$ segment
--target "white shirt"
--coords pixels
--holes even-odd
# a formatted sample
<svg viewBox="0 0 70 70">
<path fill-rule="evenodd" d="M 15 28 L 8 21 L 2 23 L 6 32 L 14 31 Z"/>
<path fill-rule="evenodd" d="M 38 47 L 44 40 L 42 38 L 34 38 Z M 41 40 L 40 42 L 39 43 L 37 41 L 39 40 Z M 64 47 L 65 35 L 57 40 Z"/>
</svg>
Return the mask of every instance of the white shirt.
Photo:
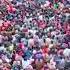
<svg viewBox="0 0 70 70">
<path fill-rule="evenodd" d="M 0 43 L 2 43 L 3 36 L 1 34 L 0 37 Z"/>
<path fill-rule="evenodd" d="M 29 39 L 28 41 L 28 45 L 29 47 L 34 45 L 34 40 L 33 39 Z"/>
<path fill-rule="evenodd" d="M 39 19 L 42 20 L 43 20 L 43 16 L 41 15 L 39 15 Z"/>
<path fill-rule="evenodd" d="M 25 70 L 30 64 L 31 63 L 30 60 L 24 61 L 23 59 L 22 61 L 22 65 Z"/>
<path fill-rule="evenodd" d="M 2 26 L 3 20 L 0 20 L 0 26 Z"/>
<path fill-rule="evenodd" d="M 63 53 L 65 57 L 66 56 L 69 56 L 70 54 L 70 49 L 66 48 Z"/>
</svg>

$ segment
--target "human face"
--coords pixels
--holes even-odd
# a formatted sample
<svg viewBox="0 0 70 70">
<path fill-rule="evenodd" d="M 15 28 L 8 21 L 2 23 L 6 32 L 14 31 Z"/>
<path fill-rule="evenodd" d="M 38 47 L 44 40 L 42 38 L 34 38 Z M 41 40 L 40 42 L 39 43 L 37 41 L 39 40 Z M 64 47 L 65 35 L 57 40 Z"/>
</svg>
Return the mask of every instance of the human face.
<svg viewBox="0 0 70 70">
<path fill-rule="evenodd" d="M 2 70 L 11 70 L 9 68 L 5 67 L 4 66 Z"/>
</svg>

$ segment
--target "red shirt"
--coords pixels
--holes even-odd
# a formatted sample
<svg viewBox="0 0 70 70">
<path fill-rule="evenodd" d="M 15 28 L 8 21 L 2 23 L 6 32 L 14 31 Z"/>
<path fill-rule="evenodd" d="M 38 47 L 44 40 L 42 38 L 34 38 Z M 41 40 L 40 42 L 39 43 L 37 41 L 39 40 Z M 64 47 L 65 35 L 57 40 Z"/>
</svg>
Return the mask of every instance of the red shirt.
<svg viewBox="0 0 70 70">
<path fill-rule="evenodd" d="M 23 51 L 21 49 L 18 53 L 18 55 L 22 56 L 23 55 Z"/>
<path fill-rule="evenodd" d="M 23 32 L 28 32 L 28 30 L 29 29 L 25 28 L 24 27 Z"/>
<path fill-rule="evenodd" d="M 40 20 L 39 20 L 38 24 L 40 28 L 45 28 L 46 24 L 44 21 Z"/>
<path fill-rule="evenodd" d="M 19 46 L 20 49 L 23 49 L 24 48 L 24 44 L 22 43 L 20 43 Z"/>
<path fill-rule="evenodd" d="M 7 20 L 6 23 L 5 21 L 1 27 L 0 26 L 1 31 L 5 31 L 9 28 L 10 24 L 9 20 L 8 22 Z"/>
<path fill-rule="evenodd" d="M 7 8 L 8 12 L 14 12 L 16 9 L 11 5 L 7 5 Z"/>
<path fill-rule="evenodd" d="M 48 48 L 43 48 L 42 50 L 44 54 L 48 53 Z"/>
<path fill-rule="evenodd" d="M 57 0 L 55 0 L 55 3 L 59 1 Z"/>
</svg>

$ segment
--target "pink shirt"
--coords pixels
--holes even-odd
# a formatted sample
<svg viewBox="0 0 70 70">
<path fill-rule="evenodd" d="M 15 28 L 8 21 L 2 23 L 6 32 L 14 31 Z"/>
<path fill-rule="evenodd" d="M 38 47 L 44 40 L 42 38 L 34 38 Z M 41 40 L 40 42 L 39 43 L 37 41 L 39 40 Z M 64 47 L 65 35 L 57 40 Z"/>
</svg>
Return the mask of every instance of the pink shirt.
<svg viewBox="0 0 70 70">
<path fill-rule="evenodd" d="M 24 43 L 20 43 L 19 46 L 19 48 L 24 49 Z"/>
</svg>

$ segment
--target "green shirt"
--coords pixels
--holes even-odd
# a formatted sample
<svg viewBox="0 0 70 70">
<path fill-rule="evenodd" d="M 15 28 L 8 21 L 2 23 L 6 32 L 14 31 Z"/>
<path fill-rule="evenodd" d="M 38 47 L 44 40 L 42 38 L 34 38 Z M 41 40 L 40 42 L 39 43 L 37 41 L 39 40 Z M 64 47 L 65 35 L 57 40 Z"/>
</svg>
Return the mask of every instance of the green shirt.
<svg viewBox="0 0 70 70">
<path fill-rule="evenodd" d="M 59 7 L 58 3 L 55 3 L 54 6 L 55 10 L 56 9 Z"/>
</svg>

